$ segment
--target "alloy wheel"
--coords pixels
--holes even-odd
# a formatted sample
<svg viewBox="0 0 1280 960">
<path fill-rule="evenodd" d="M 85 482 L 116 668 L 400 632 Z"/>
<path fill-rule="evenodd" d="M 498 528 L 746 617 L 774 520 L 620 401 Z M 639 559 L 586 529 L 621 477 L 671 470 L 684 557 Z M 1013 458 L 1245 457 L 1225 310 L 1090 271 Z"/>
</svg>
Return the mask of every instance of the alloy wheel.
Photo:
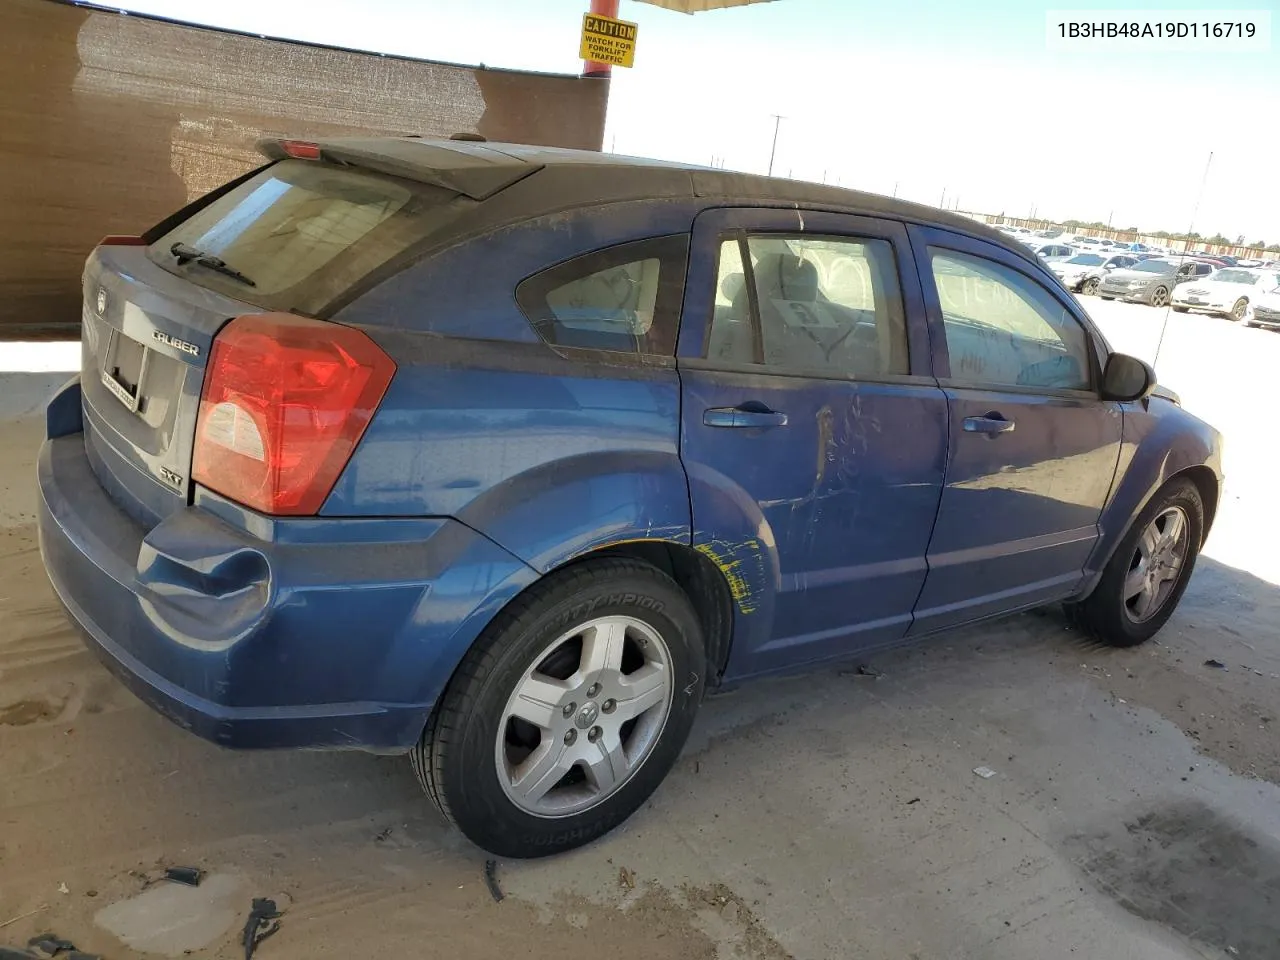
<svg viewBox="0 0 1280 960">
<path fill-rule="evenodd" d="M 670 711 L 673 693 L 671 655 L 666 643 L 654 627 L 626 615 L 595 618 L 561 635 L 540 654 L 516 686 L 505 706 L 495 745 L 498 777 L 509 800 L 526 812 L 546 818 L 564 817 L 588 811 L 619 790 L 642 765 L 659 740 Z"/>
<path fill-rule="evenodd" d="M 1155 307 L 1163 307 L 1167 305 L 1169 301 L 1168 291 L 1163 287 L 1159 287 L 1152 293 L 1151 304 Z"/>
<path fill-rule="evenodd" d="M 1231 313 L 1231 318 L 1235 321 L 1240 321 L 1245 317 L 1248 306 L 1248 301 L 1244 298 L 1239 298 L 1233 306 Z"/>
<path fill-rule="evenodd" d="M 1140 537 L 1125 580 L 1122 596 L 1126 614 L 1134 623 L 1142 623 L 1159 613 L 1175 589 L 1188 552 L 1188 535 L 1189 527 L 1186 514 L 1180 506 L 1171 506 L 1156 516 L 1148 525 Z"/>
</svg>

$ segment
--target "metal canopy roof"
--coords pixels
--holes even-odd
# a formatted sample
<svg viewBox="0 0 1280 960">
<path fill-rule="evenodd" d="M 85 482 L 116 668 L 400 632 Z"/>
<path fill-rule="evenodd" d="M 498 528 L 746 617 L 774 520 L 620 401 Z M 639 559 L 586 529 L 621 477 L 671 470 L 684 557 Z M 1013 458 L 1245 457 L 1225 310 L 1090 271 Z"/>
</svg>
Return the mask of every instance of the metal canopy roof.
<svg viewBox="0 0 1280 960">
<path fill-rule="evenodd" d="M 747 5 L 751 3 L 766 2 L 772 2 L 772 0 L 640 0 L 640 1 L 667 9 L 689 14 L 713 10 Z"/>
</svg>

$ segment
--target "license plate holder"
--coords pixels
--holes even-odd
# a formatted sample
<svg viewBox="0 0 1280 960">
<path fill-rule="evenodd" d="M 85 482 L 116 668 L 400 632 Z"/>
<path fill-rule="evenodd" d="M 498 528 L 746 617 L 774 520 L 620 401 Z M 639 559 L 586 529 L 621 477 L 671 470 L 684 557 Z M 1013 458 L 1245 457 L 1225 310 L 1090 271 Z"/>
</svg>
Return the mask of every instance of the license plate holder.
<svg viewBox="0 0 1280 960">
<path fill-rule="evenodd" d="M 100 380 L 109 392 L 115 397 L 132 413 L 137 413 L 142 403 L 143 389 L 150 352 L 145 346 L 129 338 L 112 328 L 109 333 L 106 347 L 102 355 L 100 370 Z"/>
</svg>

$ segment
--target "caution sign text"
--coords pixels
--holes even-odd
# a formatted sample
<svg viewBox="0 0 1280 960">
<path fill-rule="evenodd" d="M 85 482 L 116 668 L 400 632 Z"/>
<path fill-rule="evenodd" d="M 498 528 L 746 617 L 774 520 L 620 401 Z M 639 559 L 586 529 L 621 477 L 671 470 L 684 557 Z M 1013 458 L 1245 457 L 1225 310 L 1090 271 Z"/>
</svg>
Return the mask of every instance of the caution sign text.
<svg viewBox="0 0 1280 960">
<path fill-rule="evenodd" d="M 633 66 L 637 32 L 637 24 L 594 14 L 585 14 L 583 22 L 580 56 L 583 60 L 611 64 L 629 68 Z"/>
</svg>

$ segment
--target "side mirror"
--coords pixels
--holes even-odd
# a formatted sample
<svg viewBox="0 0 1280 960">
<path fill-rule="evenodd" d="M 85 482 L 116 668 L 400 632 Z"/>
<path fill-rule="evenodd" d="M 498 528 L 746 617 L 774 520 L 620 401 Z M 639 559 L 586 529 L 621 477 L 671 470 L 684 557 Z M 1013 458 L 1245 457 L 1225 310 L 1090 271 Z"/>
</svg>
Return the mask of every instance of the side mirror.
<svg viewBox="0 0 1280 960">
<path fill-rule="evenodd" d="M 1143 399 L 1150 395 L 1156 386 L 1156 374 L 1153 368 L 1146 362 L 1131 356 L 1119 353 L 1114 353 L 1109 356 L 1103 373 L 1102 394 L 1104 399 L 1120 401 L 1135 401 Z"/>
</svg>

